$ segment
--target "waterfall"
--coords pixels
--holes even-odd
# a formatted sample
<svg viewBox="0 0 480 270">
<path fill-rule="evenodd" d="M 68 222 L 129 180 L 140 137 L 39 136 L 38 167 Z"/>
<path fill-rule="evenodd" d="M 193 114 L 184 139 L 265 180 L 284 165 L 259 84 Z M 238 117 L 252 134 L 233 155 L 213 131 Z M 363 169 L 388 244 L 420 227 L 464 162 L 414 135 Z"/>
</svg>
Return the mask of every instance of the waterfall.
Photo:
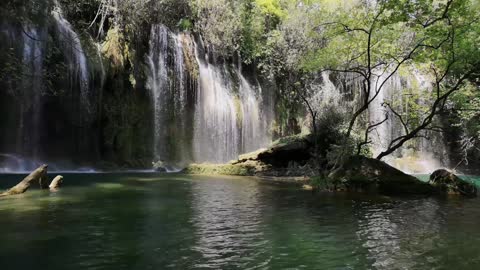
<svg viewBox="0 0 480 270">
<path fill-rule="evenodd" d="M 47 31 L 45 27 L 27 24 L 23 24 L 19 30 L 9 26 L 4 32 L 7 38 L 6 42 L 12 44 L 12 49 L 18 43 L 17 52 L 20 62 L 21 71 L 19 75 L 20 81 L 18 89 L 12 90 L 11 94 L 15 97 L 15 101 L 18 102 L 17 110 L 11 112 L 16 118 L 17 123 L 15 135 L 15 141 L 9 141 L 12 147 L 7 150 L 14 153 L 0 153 L 0 172 L 7 171 L 23 170 L 34 167 L 38 162 L 41 146 L 40 148 L 40 141 L 43 116 L 43 111 L 44 75 L 44 60 L 45 56 Z M 23 156 L 29 156 L 28 160 L 20 158 Z"/>
<path fill-rule="evenodd" d="M 167 107 L 168 85 L 167 63 L 168 37 L 169 33 L 167 28 L 161 25 L 154 25 L 151 30 L 150 47 L 150 53 L 148 56 L 149 71 L 148 82 L 153 100 L 154 112 L 154 150 L 155 158 L 162 159 L 161 155 L 164 151 L 162 141 L 164 143 L 166 135 L 165 134 L 166 130 L 164 125 L 165 123 L 164 117 L 168 112 L 166 111 Z"/>
<path fill-rule="evenodd" d="M 230 80 L 226 79 L 226 69 L 211 65 L 204 61 L 199 59 L 197 51 L 197 61 L 199 65 L 199 89 L 197 99 L 195 114 L 194 146 L 195 160 L 200 161 L 219 162 L 224 162 L 235 157 L 239 153 L 240 131 L 239 125 L 237 125 L 237 111 L 242 118 L 241 111 L 241 102 L 239 98 L 234 96 Z"/>
<path fill-rule="evenodd" d="M 225 162 L 236 158 L 239 154 L 255 150 L 268 145 L 271 140 L 268 131 L 269 116 L 267 117 L 267 108 L 262 108 L 262 95 L 261 88 L 250 83 L 242 74 L 240 69 L 226 63 L 214 64 L 210 63 L 203 54 L 204 50 L 203 45 L 198 45 L 189 34 L 183 33 L 174 34 L 166 27 L 162 25 L 152 25 L 149 44 L 150 48 L 146 61 L 149 68 L 147 83 L 153 105 L 154 133 L 154 151 L 156 159 L 171 162 L 191 161 L 200 162 Z"/>
<path fill-rule="evenodd" d="M 369 120 L 370 124 L 375 124 L 383 121 L 385 122 L 371 131 L 370 135 L 372 142 L 372 148 L 373 156 L 375 157 L 388 148 L 390 143 L 402 130 L 397 131 L 394 124 L 396 120 L 395 115 L 392 114 L 390 110 L 385 104 L 387 103 L 394 107 L 402 107 L 402 96 L 404 86 L 399 75 L 394 75 L 387 80 L 381 90 L 379 91 L 377 96 L 370 105 L 369 110 Z M 372 82 L 372 91 L 369 98 L 373 98 L 380 84 L 384 82 L 387 78 L 385 75 L 384 76 L 380 76 Z"/>
<path fill-rule="evenodd" d="M 262 111 L 261 104 L 261 89 L 258 85 L 258 94 L 242 75 L 238 70 L 237 75 L 240 80 L 240 86 L 239 93 L 242 106 L 241 105 L 242 111 L 241 112 L 242 116 L 241 121 L 242 125 L 242 136 L 241 134 L 242 146 L 239 151 L 242 153 L 254 151 L 266 146 L 271 142 L 270 136 L 268 134 L 268 116 L 266 115 L 266 111 Z"/>
<path fill-rule="evenodd" d="M 199 68 L 199 76 L 198 91 L 195 112 L 195 122 L 194 145 L 195 160 L 201 162 L 210 162 L 221 163 L 237 158 L 239 154 L 255 150 L 267 146 L 271 139 L 268 133 L 268 120 L 265 111 L 261 109 L 262 100 L 259 90 L 258 94 L 237 67 L 230 67 L 225 64 L 220 66 L 209 63 L 208 56 L 200 55 L 204 51 L 202 46 L 196 45 L 195 55 Z"/>
<path fill-rule="evenodd" d="M 42 29 L 37 29 L 31 26 L 25 26 L 23 36 L 23 53 L 22 58 L 23 72 L 21 98 L 19 132 L 19 137 L 20 143 L 17 143 L 17 152 L 25 155 L 29 155 L 31 158 L 36 159 L 39 153 L 39 142 L 42 113 L 43 75 L 43 67 L 45 44 L 45 31 Z"/>
<path fill-rule="evenodd" d="M 60 42 L 60 47 L 63 51 L 64 56 L 70 72 L 70 86 L 73 87 L 79 85 L 81 105 L 86 114 L 82 116 L 86 117 L 86 119 L 81 119 L 84 121 L 88 119 L 94 111 L 91 105 L 90 98 L 90 82 L 86 56 L 80 41 L 79 37 L 69 22 L 64 18 L 60 6 L 57 4 L 52 13 L 54 19 L 57 27 L 58 34 L 58 38 Z"/>
<path fill-rule="evenodd" d="M 384 85 L 368 108 L 368 116 L 366 120 L 371 125 L 382 122 L 382 124 L 376 127 L 369 133 L 370 147 L 373 158 L 387 149 L 392 140 L 405 134 L 404 128 L 398 117 L 389 109 L 388 104 L 404 117 L 404 121 L 409 121 L 409 99 L 414 98 L 413 102 L 427 108 L 431 105 L 429 99 L 425 100 L 421 97 L 428 97 L 432 88 L 432 79 L 414 68 L 410 68 L 408 77 L 395 74 L 387 80 L 387 75 L 379 76 L 373 80 L 370 98 L 374 96 L 380 84 L 385 81 Z M 332 80 L 330 72 L 322 72 L 308 86 L 308 92 L 316 93 L 309 100 L 320 116 L 327 109 L 333 107 L 338 113 L 350 116 L 363 103 L 362 82 L 356 75 L 348 74 L 339 75 Z M 441 160 L 435 157 L 446 156 L 446 151 L 441 134 L 435 133 L 428 133 L 428 138 L 418 138 L 410 141 L 390 156 L 385 157 L 384 161 L 397 168 L 409 173 L 429 173 L 445 165 L 448 158 Z M 358 120 L 359 130 L 365 128 L 363 120 Z"/>
<path fill-rule="evenodd" d="M 354 76 L 350 74 L 341 74 L 343 75 L 340 79 L 340 84 L 336 85 L 334 81 L 330 78 L 331 72 L 322 72 L 321 74 L 316 76 L 308 86 L 307 92 L 316 93 L 311 97 L 309 98 L 309 102 L 313 108 L 317 108 L 319 116 L 327 110 L 334 109 L 339 113 L 344 114 L 348 114 L 353 109 L 355 100 L 352 101 L 349 97 L 353 91 L 361 89 Z"/>
<path fill-rule="evenodd" d="M 369 120 L 370 124 L 378 123 L 388 118 L 385 122 L 374 129 L 370 135 L 372 142 L 372 148 L 373 156 L 376 156 L 388 148 L 390 142 L 396 138 L 405 134 L 404 127 L 400 120 L 385 104 L 392 106 L 396 112 L 402 114 L 405 122 L 410 121 L 408 111 L 409 110 L 408 99 L 415 98 L 414 102 L 426 108 L 430 107 L 430 101 L 426 100 L 420 97 L 428 96 L 432 88 L 432 80 L 425 75 L 422 75 L 417 69 L 413 68 L 409 71 L 410 76 L 406 78 L 396 74 L 386 81 L 383 87 L 376 98 L 369 107 Z M 430 173 L 439 168 L 446 165 L 446 159 L 440 160 L 437 156 L 446 156 L 446 151 L 441 134 L 432 132 L 426 132 L 426 137 L 418 138 L 411 141 L 391 155 L 386 157 L 384 161 L 397 168 L 409 173 Z M 373 82 L 372 89 L 376 89 L 382 82 L 386 80 L 386 76 L 380 76 Z M 412 95 L 418 95 L 418 97 L 412 97 Z"/>
<path fill-rule="evenodd" d="M 170 32 L 168 28 L 162 25 L 153 25 L 151 29 L 149 46 L 150 50 L 147 56 L 147 63 L 149 67 L 149 71 L 147 81 L 147 86 L 150 91 L 153 106 L 154 136 L 154 155 L 157 160 L 161 160 L 178 163 L 190 159 L 188 148 L 188 138 L 190 137 L 191 129 L 188 125 L 189 121 L 188 109 L 189 105 L 189 96 L 191 93 L 188 82 L 189 75 L 185 66 L 183 40 L 189 38 L 181 34 L 175 34 Z"/>
<path fill-rule="evenodd" d="M 93 101 L 93 81 L 90 77 L 88 66 L 88 60 L 77 33 L 73 29 L 72 25 L 64 18 L 59 4 L 55 1 L 55 7 L 50 14 L 52 20 L 46 19 L 35 24 L 26 24 L 9 27 L 4 32 L 15 53 L 21 62 L 20 82 L 15 90 L 8 94 L 17 104 L 18 111 L 12 112 L 12 117 L 16 123 L 15 132 L 16 141 L 11 140 L 5 141 L 5 153 L 1 153 L 0 164 L 0 170 L 9 171 L 25 171 L 34 169 L 38 164 L 61 160 L 65 163 L 76 158 L 80 159 L 84 153 L 89 153 L 96 139 L 91 124 L 98 109 Z M 66 80 L 51 77 L 51 73 L 56 75 L 57 69 L 52 72 L 48 57 L 49 55 L 62 56 L 66 67 Z M 54 39 L 54 47 L 62 54 L 57 54 L 57 50 L 52 53 L 46 51 L 50 38 Z M 50 95 L 57 91 L 62 94 L 65 89 L 65 95 Z"/>
</svg>

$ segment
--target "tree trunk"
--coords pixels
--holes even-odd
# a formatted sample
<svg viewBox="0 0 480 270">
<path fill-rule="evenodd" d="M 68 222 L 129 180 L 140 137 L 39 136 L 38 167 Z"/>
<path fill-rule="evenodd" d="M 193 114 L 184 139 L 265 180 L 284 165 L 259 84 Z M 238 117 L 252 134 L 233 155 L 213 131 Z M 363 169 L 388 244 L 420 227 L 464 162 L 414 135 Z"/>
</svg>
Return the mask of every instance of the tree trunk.
<svg viewBox="0 0 480 270">
<path fill-rule="evenodd" d="M 31 173 L 19 183 L 15 186 L 5 192 L 0 194 L 0 197 L 5 196 L 21 194 L 27 191 L 33 182 L 38 182 L 42 185 L 43 182 L 46 182 L 47 172 L 47 167 L 49 166 L 44 164 Z"/>
</svg>

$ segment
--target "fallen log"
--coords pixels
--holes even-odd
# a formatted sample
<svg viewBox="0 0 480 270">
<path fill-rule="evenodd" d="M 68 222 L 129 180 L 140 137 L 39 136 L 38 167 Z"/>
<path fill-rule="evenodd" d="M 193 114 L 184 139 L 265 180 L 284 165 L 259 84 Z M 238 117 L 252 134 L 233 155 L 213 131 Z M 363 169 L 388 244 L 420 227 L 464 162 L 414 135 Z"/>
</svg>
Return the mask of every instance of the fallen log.
<svg viewBox="0 0 480 270">
<path fill-rule="evenodd" d="M 49 186 L 50 191 L 54 192 L 58 191 L 59 187 L 63 184 L 63 176 L 59 175 L 54 178 Z"/>
<path fill-rule="evenodd" d="M 45 173 L 45 177 L 41 177 L 39 180 L 39 184 L 41 189 L 48 189 L 49 187 L 48 178 Z"/>
<path fill-rule="evenodd" d="M 46 182 L 47 172 L 48 165 L 44 164 L 31 173 L 15 186 L 5 192 L 0 194 L 0 197 L 5 196 L 16 195 L 21 194 L 27 191 L 33 182 L 38 182 L 42 185 L 43 182 Z"/>
</svg>

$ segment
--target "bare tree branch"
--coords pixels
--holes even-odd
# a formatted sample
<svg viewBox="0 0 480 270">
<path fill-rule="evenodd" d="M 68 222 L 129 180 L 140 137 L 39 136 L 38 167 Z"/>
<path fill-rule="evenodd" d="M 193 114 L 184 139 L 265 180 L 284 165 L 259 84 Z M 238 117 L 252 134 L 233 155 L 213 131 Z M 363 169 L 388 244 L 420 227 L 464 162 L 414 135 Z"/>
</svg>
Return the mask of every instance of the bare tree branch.
<svg viewBox="0 0 480 270">
<path fill-rule="evenodd" d="M 392 153 L 402 146 L 406 142 L 411 139 L 417 137 L 419 133 L 429 127 L 433 120 L 436 115 L 444 108 L 446 100 L 450 97 L 451 94 L 459 90 L 460 88 L 470 76 L 470 75 L 474 73 L 476 69 L 480 68 L 480 62 L 477 62 L 471 69 L 462 76 L 450 87 L 448 91 L 435 100 L 435 101 L 431 107 L 429 114 L 423 119 L 422 123 L 405 135 L 399 137 L 393 140 L 392 141 L 387 149 L 380 153 L 376 158 L 381 159 L 386 156 Z"/>
<path fill-rule="evenodd" d="M 381 121 L 377 123 L 369 125 L 366 130 L 364 136 L 364 140 L 357 145 L 357 155 L 360 155 L 363 145 L 364 146 L 372 142 L 368 140 L 368 138 L 369 134 L 372 130 L 386 122 L 388 119 L 388 115 L 386 115 L 384 120 Z"/>
</svg>

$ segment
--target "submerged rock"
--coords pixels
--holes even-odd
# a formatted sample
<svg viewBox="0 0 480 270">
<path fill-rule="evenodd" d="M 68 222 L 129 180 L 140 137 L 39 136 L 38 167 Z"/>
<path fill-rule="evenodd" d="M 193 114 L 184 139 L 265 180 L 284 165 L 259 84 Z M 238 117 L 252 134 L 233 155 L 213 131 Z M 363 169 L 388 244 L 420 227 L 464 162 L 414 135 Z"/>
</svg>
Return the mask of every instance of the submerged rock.
<svg viewBox="0 0 480 270">
<path fill-rule="evenodd" d="M 472 183 L 466 181 L 460 178 L 454 174 L 444 169 L 440 169 L 432 173 L 429 180 L 432 184 L 434 186 L 442 193 L 453 195 L 460 195 L 468 197 L 477 197 L 477 187 Z"/>
<path fill-rule="evenodd" d="M 421 181 L 415 177 L 407 174 L 379 160 L 360 156 L 352 156 L 338 169 L 329 175 L 330 182 L 335 185 L 335 189 L 351 191 L 359 191 L 376 192 L 389 195 L 402 194 L 430 194 L 434 192 L 434 188 L 429 184 Z"/>
<path fill-rule="evenodd" d="M 155 162 L 152 162 L 153 169 L 157 172 L 166 172 L 167 170 L 166 166 L 163 161 L 159 161 Z"/>
</svg>

